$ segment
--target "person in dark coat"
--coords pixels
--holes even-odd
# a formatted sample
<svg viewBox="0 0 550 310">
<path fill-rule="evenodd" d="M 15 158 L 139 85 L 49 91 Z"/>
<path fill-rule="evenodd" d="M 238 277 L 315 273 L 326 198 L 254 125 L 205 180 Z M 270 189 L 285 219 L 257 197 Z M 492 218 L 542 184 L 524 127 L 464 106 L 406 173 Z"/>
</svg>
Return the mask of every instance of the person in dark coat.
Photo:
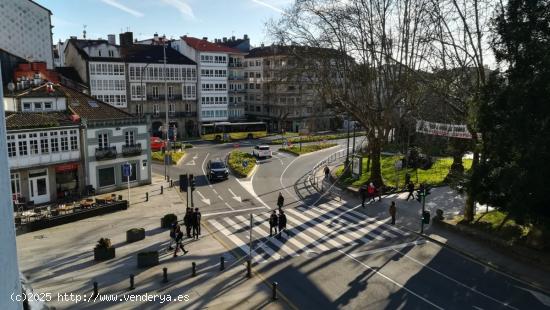
<svg viewBox="0 0 550 310">
<path fill-rule="evenodd" d="M 407 186 L 407 188 L 409 193 L 406 200 L 407 201 L 412 197 L 413 200 L 414 198 L 414 183 L 411 181 L 410 180 Z"/>
<path fill-rule="evenodd" d="M 186 232 L 187 238 L 191 238 L 192 218 L 192 210 L 191 208 L 187 208 L 184 217 L 184 224 L 186 227 Z"/>
<path fill-rule="evenodd" d="M 367 187 L 364 183 L 360 188 L 359 190 L 361 197 L 362 203 L 362 207 L 365 207 L 365 202 L 367 198 Z"/>
<path fill-rule="evenodd" d="M 195 208 L 195 210 L 193 214 L 192 215 L 192 222 L 191 220 L 193 234 L 193 238 L 197 240 L 198 240 L 199 236 L 201 233 L 200 227 L 201 221 L 201 213 L 200 213 L 198 208 Z"/>
<path fill-rule="evenodd" d="M 278 220 L 279 236 L 282 236 L 283 231 L 288 237 L 288 233 L 286 231 L 286 227 L 287 219 L 285 213 L 284 215 L 284 211 L 280 210 L 279 213 Z"/>
<path fill-rule="evenodd" d="M 392 201 L 390 206 L 389 209 L 389 213 L 391 217 L 391 225 L 395 225 L 396 213 L 396 208 L 395 203 L 396 202 Z"/>
<path fill-rule="evenodd" d="M 278 218 L 275 210 L 274 209 L 269 219 L 270 231 L 270 238 L 273 234 L 273 230 L 275 230 L 275 234 L 277 235 L 278 223 Z"/>
<path fill-rule="evenodd" d="M 329 170 L 328 166 L 325 166 L 324 170 L 325 178 L 328 179 L 330 172 L 330 168 Z"/>
<path fill-rule="evenodd" d="M 406 173 L 405 176 L 405 187 L 409 186 L 408 185 L 411 181 L 411 175 L 408 173 Z"/>
<path fill-rule="evenodd" d="M 284 203 L 284 199 L 283 195 L 279 192 L 279 195 L 277 200 L 277 204 L 280 210 L 283 207 Z"/>
<path fill-rule="evenodd" d="M 176 231 L 181 228 L 180 227 L 179 224 L 175 223 L 174 222 L 171 226 L 169 235 L 170 237 L 170 241 L 168 249 L 168 251 L 173 250 L 172 243 L 175 242 L 176 238 Z"/>
<path fill-rule="evenodd" d="M 179 226 L 178 224 L 178 226 L 175 234 L 176 236 L 176 247 L 174 253 L 174 257 L 177 257 L 177 253 L 180 248 L 186 255 L 188 252 L 184 247 L 182 241 L 183 241 L 183 237 L 184 235 Z"/>
</svg>

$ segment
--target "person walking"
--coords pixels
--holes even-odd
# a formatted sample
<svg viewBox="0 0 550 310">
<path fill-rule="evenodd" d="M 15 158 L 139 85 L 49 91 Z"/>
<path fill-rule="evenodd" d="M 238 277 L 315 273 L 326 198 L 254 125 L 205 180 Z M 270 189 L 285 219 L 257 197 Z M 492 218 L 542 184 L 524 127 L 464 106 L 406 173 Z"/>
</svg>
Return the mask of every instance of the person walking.
<svg viewBox="0 0 550 310">
<path fill-rule="evenodd" d="M 280 210 L 281 210 L 284 204 L 284 199 L 283 195 L 279 192 L 278 198 L 277 200 L 277 204 Z"/>
<path fill-rule="evenodd" d="M 186 227 L 186 232 L 187 238 L 191 238 L 192 220 L 192 210 L 191 208 L 187 208 L 184 217 L 184 224 Z"/>
<path fill-rule="evenodd" d="M 277 235 L 278 223 L 278 218 L 275 210 L 273 210 L 271 215 L 269 219 L 270 231 L 270 238 L 273 234 L 273 230 L 275 230 L 275 235 Z"/>
<path fill-rule="evenodd" d="M 167 251 L 173 250 L 172 243 L 175 242 L 176 236 L 176 230 L 179 229 L 179 224 L 175 223 L 174 222 L 171 226 L 169 234 L 170 238 L 170 241 L 169 246 Z"/>
<path fill-rule="evenodd" d="M 198 208 L 195 208 L 195 211 L 192 216 L 192 224 L 193 238 L 196 240 L 198 240 L 201 233 L 200 225 L 201 223 L 201 216 L 202 216 Z"/>
<path fill-rule="evenodd" d="M 364 183 L 360 188 L 359 190 L 361 197 L 362 202 L 362 206 L 363 208 L 365 207 L 365 203 L 367 196 L 367 187 Z"/>
<path fill-rule="evenodd" d="M 411 181 L 409 181 L 408 185 L 407 183 L 407 188 L 409 193 L 406 200 L 407 201 L 412 197 L 413 200 L 414 198 L 414 183 Z"/>
<path fill-rule="evenodd" d="M 184 255 L 188 253 L 188 251 L 184 249 L 183 242 L 182 244 L 184 234 L 183 233 L 178 224 L 178 227 L 176 231 L 176 246 L 173 257 L 177 257 L 177 253 L 180 248 L 184 253 Z"/>
<path fill-rule="evenodd" d="M 390 206 L 389 209 L 389 213 L 391 217 L 391 225 L 395 225 L 396 213 L 396 208 L 395 203 L 396 202 L 392 201 Z"/>
<path fill-rule="evenodd" d="M 286 226 L 287 220 L 283 210 L 280 210 L 279 213 L 278 219 L 279 237 L 282 236 L 283 231 L 287 236 L 288 238 L 288 232 L 286 232 Z"/>
<path fill-rule="evenodd" d="M 373 200 L 375 200 L 376 188 L 375 188 L 373 183 L 371 182 L 370 182 L 367 188 L 367 191 L 369 203 Z"/>
<path fill-rule="evenodd" d="M 330 170 L 327 165 L 324 169 L 325 179 L 328 179 L 329 178 Z"/>
<path fill-rule="evenodd" d="M 405 187 L 406 189 L 408 185 L 411 181 L 411 177 L 410 173 L 406 173 L 405 176 Z"/>
</svg>

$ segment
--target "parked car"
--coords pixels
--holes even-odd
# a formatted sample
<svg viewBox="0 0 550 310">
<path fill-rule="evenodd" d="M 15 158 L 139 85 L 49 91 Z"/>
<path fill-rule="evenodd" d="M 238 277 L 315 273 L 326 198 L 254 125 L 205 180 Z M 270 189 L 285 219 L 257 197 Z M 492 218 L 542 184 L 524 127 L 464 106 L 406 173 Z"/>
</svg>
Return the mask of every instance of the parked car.
<svg viewBox="0 0 550 310">
<path fill-rule="evenodd" d="M 223 161 L 219 159 L 215 159 L 217 160 L 210 160 L 207 165 L 207 176 L 210 181 L 212 181 L 218 179 L 228 179 L 229 171 L 227 167 Z"/>
<path fill-rule="evenodd" d="M 255 156 L 258 158 L 263 158 L 272 157 L 272 153 L 270 149 L 270 146 L 266 145 L 256 145 L 253 150 L 253 156 Z"/>
<path fill-rule="evenodd" d="M 165 141 L 158 137 L 151 137 L 150 140 L 151 150 L 154 151 L 158 151 L 164 149 L 165 149 L 166 145 Z"/>
</svg>

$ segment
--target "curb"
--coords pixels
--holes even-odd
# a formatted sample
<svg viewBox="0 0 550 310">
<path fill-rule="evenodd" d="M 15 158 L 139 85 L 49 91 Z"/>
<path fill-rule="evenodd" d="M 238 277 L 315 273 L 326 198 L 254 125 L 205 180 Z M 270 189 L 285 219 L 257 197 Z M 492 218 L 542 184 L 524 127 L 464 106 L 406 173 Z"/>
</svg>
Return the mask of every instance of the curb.
<svg viewBox="0 0 550 310">
<path fill-rule="evenodd" d="M 296 157 L 302 157 L 307 156 L 313 154 L 317 152 L 328 150 L 339 146 L 337 143 L 336 145 L 326 148 L 321 149 L 314 151 L 302 154 L 296 154 L 296 153 L 285 150 L 278 149 L 279 152 L 284 152 L 288 154 L 290 154 Z"/>
</svg>

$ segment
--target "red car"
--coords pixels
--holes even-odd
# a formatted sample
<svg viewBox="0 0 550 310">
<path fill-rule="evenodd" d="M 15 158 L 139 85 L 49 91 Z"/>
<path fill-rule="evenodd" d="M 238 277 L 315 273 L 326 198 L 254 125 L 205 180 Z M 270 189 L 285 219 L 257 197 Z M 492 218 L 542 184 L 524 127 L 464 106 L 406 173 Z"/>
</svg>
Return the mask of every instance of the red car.
<svg viewBox="0 0 550 310">
<path fill-rule="evenodd" d="M 154 151 L 158 151 L 163 149 L 167 146 L 166 145 L 165 141 L 158 137 L 151 137 L 150 140 L 151 150 Z"/>
</svg>

